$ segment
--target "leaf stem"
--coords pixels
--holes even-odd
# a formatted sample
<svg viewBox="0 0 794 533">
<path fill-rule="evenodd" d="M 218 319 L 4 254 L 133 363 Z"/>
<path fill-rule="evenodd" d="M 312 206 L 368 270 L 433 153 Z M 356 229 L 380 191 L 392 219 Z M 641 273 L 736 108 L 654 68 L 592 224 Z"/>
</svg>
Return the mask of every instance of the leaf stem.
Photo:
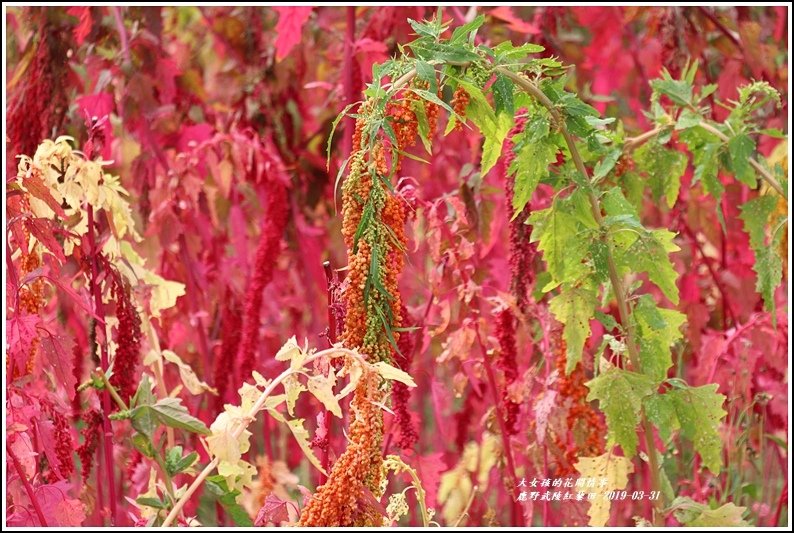
<svg viewBox="0 0 794 533">
<path fill-rule="evenodd" d="M 631 323 L 627 295 L 617 269 L 611 244 L 607 242 L 607 258 L 609 277 L 617 302 L 620 320 L 626 332 L 626 343 L 632 368 L 637 372 L 641 372 L 641 366 L 639 354 L 634 336 L 634 329 Z M 589 175 L 573 138 L 566 126 L 564 119 L 559 110 L 549 98 L 532 82 L 502 67 L 494 69 L 509 78 L 548 109 L 554 118 L 555 122 L 560 125 L 561 131 L 577 169 L 585 179 L 589 180 Z M 648 455 L 652 490 L 661 491 L 658 459 L 654 442 L 652 426 L 643 410 L 641 414 L 643 431 Z M 589 188 L 587 192 L 593 216 L 597 224 L 603 229 L 605 225 L 599 201 L 593 189 Z M 659 499 L 654 501 L 653 522 L 655 526 L 663 526 L 663 502 Z"/>
<path fill-rule="evenodd" d="M 110 383 L 105 373 L 103 372 L 94 372 L 94 376 L 98 377 L 102 382 L 105 388 L 109 393 L 112 398 L 120 409 L 124 411 L 128 410 L 128 407 L 122 399 L 114 387 Z"/>
</svg>

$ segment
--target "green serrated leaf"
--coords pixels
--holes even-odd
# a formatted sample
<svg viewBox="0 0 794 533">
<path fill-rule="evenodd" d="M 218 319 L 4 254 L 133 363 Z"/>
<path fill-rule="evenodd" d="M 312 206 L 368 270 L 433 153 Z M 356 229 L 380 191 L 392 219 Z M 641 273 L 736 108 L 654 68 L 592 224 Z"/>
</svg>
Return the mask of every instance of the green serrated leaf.
<svg viewBox="0 0 794 533">
<path fill-rule="evenodd" d="M 142 433 L 143 432 L 139 432 L 134 434 L 132 438 L 133 446 L 143 455 L 148 458 L 153 458 L 157 453 L 149 437 Z"/>
<path fill-rule="evenodd" d="M 754 169 L 751 166 L 749 161 L 756 149 L 755 143 L 747 134 L 741 133 L 729 139 L 728 144 L 728 151 L 730 158 L 731 167 L 737 180 L 738 180 L 754 189 L 757 187 L 757 180 Z"/>
<path fill-rule="evenodd" d="M 676 130 L 683 130 L 698 126 L 703 121 L 703 117 L 698 113 L 690 108 L 686 108 L 680 114 L 674 128 Z"/>
<path fill-rule="evenodd" d="M 501 113 L 506 113 L 512 116 L 515 114 L 514 99 L 514 84 L 508 78 L 501 74 L 497 73 L 496 78 L 491 87 L 493 93 L 495 106 L 495 111 L 498 116 Z"/>
<path fill-rule="evenodd" d="M 456 28 L 455 28 L 450 39 L 450 43 L 458 43 L 467 41 L 470 34 L 480 28 L 485 21 L 485 15 L 479 15 L 473 20 Z"/>
<path fill-rule="evenodd" d="M 437 93 L 438 89 L 436 72 L 434 67 L 425 61 L 417 60 L 415 64 L 418 79 L 429 83 L 429 89 L 433 94 Z"/>
<path fill-rule="evenodd" d="M 140 505 L 157 509 L 168 509 L 167 504 L 158 498 L 150 497 L 139 497 L 134 501 Z"/>
<path fill-rule="evenodd" d="M 771 215 L 775 212 L 778 200 L 776 196 L 770 195 L 763 195 L 749 201 L 740 207 L 741 213 L 739 217 L 743 222 L 745 232 L 749 235 L 750 244 L 755 256 L 755 262 L 753 269 L 757 274 L 756 290 L 764 299 L 765 309 L 775 317 L 775 308 L 774 293 L 782 280 L 782 262 L 772 247 L 767 242 L 766 229 L 770 222 Z"/>
<path fill-rule="evenodd" d="M 566 208 L 564 203 L 558 197 L 549 208 L 532 212 L 528 221 L 533 227 L 530 238 L 531 242 L 538 242 L 538 249 L 543 253 L 543 257 L 547 265 L 547 271 L 551 277 L 551 281 L 543 287 L 543 291 L 547 292 L 565 281 L 575 281 L 585 268 L 582 262 L 587 252 L 587 245 L 579 236 L 579 227 L 577 221 Z"/>
<path fill-rule="evenodd" d="M 674 310 L 658 308 L 651 295 L 642 295 L 638 300 L 632 315 L 639 338 L 640 362 L 642 373 L 652 378 L 655 382 L 660 383 L 667 377 L 668 370 L 672 367 L 673 363 L 671 352 L 671 345 L 683 337 L 680 327 L 686 323 L 686 316 Z"/>
<path fill-rule="evenodd" d="M 615 165 L 622 154 L 622 148 L 616 148 L 609 151 L 606 156 L 595 165 L 593 172 L 592 181 L 597 182 L 608 175 Z"/>
<path fill-rule="evenodd" d="M 720 422 L 727 414 L 722 407 L 726 396 L 717 393 L 718 384 L 710 384 L 699 387 L 672 388 L 664 394 L 657 394 L 648 399 L 646 407 L 649 418 L 659 428 L 661 436 L 666 440 L 676 427 L 680 427 L 681 436 L 692 442 L 695 449 L 701 456 L 704 466 L 717 476 L 720 472 L 722 461 L 722 441 L 719 430 Z"/>
<path fill-rule="evenodd" d="M 638 166 L 637 170 L 647 176 L 650 187 L 655 200 L 664 199 L 668 208 L 672 208 L 678 197 L 680 188 L 681 178 L 686 170 L 688 162 L 686 155 L 679 151 L 668 149 L 656 142 L 648 142 L 635 151 L 634 158 Z"/>
<path fill-rule="evenodd" d="M 647 376 L 615 367 L 614 366 L 586 384 L 590 391 L 587 397 L 588 401 L 598 400 L 600 409 L 605 414 L 608 430 L 608 437 L 609 445 L 617 444 L 621 446 L 626 457 L 631 458 L 636 454 L 638 442 L 637 427 L 639 423 L 643 399 L 652 394 L 656 388 L 653 381 Z"/>
<path fill-rule="evenodd" d="M 518 152 L 509 169 L 509 173 L 514 175 L 515 184 L 512 202 L 513 214 L 511 220 L 515 219 L 522 211 L 524 207 L 529 201 L 541 180 L 548 175 L 548 166 L 556 160 L 557 147 L 547 136 L 531 143 L 524 144 Z"/>
<path fill-rule="evenodd" d="M 657 79 L 650 82 L 652 89 L 656 92 L 667 96 L 673 103 L 683 106 L 689 106 L 692 102 L 692 84 L 684 80 L 676 80 L 668 78 L 669 79 Z"/>
<path fill-rule="evenodd" d="M 678 521 L 689 527 L 703 527 L 714 528 L 737 527 L 746 527 L 750 525 L 747 521 L 742 518 L 747 508 L 737 506 L 731 502 L 724 504 L 716 509 L 712 509 L 704 504 L 696 502 L 686 497 L 680 497 L 675 499 L 672 506 L 675 510 L 675 516 Z"/>
<path fill-rule="evenodd" d="M 676 283 L 678 276 L 676 271 L 668 256 L 670 252 L 680 251 L 679 247 L 672 242 L 676 234 L 664 229 L 652 230 L 637 239 L 625 253 L 622 258 L 622 263 L 638 272 L 646 272 L 650 280 L 676 305 L 679 300 L 679 293 Z"/>
<path fill-rule="evenodd" d="M 718 177 L 720 143 L 708 143 L 694 150 L 694 160 L 695 168 L 693 184 L 702 181 L 707 192 L 713 196 L 719 202 L 724 191 L 724 187 Z"/>
<path fill-rule="evenodd" d="M 550 301 L 550 309 L 557 320 L 564 324 L 563 336 L 567 345 L 566 374 L 570 374 L 581 360 L 583 347 L 590 334 L 590 320 L 593 316 L 597 301 L 595 292 L 585 288 L 566 288 Z"/>
<path fill-rule="evenodd" d="M 177 398 L 164 398 L 152 405 L 141 405 L 132 410 L 132 415 L 133 427 L 137 421 L 144 421 L 148 423 L 155 421 L 170 427 L 181 429 L 205 435 L 212 434 L 203 422 L 189 414 L 187 410 L 181 403 L 181 399 Z M 139 429 L 142 433 L 147 434 L 144 432 Z"/>
</svg>

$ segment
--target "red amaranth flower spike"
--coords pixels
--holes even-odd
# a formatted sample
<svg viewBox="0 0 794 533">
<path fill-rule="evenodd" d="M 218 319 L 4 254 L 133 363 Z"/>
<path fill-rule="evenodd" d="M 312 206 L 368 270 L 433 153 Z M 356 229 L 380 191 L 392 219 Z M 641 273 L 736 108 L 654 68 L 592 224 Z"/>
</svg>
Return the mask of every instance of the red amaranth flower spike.
<svg viewBox="0 0 794 533">
<path fill-rule="evenodd" d="M 230 290 L 227 288 L 221 320 L 221 342 L 214 352 L 213 364 L 213 384 L 218 393 L 215 399 L 215 408 L 218 412 L 222 411 L 229 388 L 230 381 L 233 381 L 233 376 L 229 369 L 234 368 L 234 362 L 239 348 L 242 319 L 239 303 Z"/>
<path fill-rule="evenodd" d="M 83 483 L 86 483 L 92 469 L 94 456 L 99 442 L 100 430 L 103 420 L 102 414 L 98 410 L 84 411 L 82 418 L 85 423 L 82 431 L 83 443 L 78 447 L 77 452 L 81 465 L 82 470 L 81 474 Z"/>
<path fill-rule="evenodd" d="M 256 366 L 256 349 L 259 337 L 260 318 L 264 288 L 272 280 L 280 247 L 281 240 L 288 218 L 288 202 L 286 186 L 275 176 L 267 181 L 267 201 L 260 239 L 251 271 L 251 275 L 247 291 L 243 317 L 241 338 L 237 354 L 237 386 L 248 378 Z"/>
<path fill-rule="evenodd" d="M 512 204 L 515 186 L 515 180 L 513 176 L 508 175 L 508 170 L 515 157 L 513 150 L 512 138 L 522 131 L 526 122 L 526 118 L 518 118 L 506 141 L 504 154 L 506 212 L 511 220 L 509 224 L 509 262 L 511 270 L 511 290 L 515 297 L 519 308 L 522 312 L 526 311 L 528 304 L 528 292 L 534 280 L 535 274 L 532 264 L 537 253 L 537 244 L 530 242 L 531 226 L 524 223 L 531 213 L 530 202 L 526 204 L 519 215 L 512 220 L 514 214 Z M 522 109 L 517 112 L 522 115 L 526 110 Z"/>
<path fill-rule="evenodd" d="M 505 414 L 505 422 L 509 435 L 515 435 L 517 431 L 517 418 L 520 406 L 509 398 L 508 390 L 510 386 L 514 384 L 518 375 L 517 363 L 516 330 L 516 321 L 510 308 L 506 307 L 497 314 L 496 333 L 499 344 L 499 356 L 495 364 L 502 372 L 504 377 L 504 387 L 502 393 L 502 403 Z"/>
<path fill-rule="evenodd" d="M 399 446 L 404 449 L 412 448 L 418 439 L 418 435 L 411 418 L 411 414 L 408 408 L 408 403 L 410 396 L 410 389 L 404 383 L 394 382 L 392 390 L 392 398 L 393 408 L 396 418 L 396 424 L 400 432 Z M 399 353 L 395 355 L 395 361 L 400 369 L 410 374 L 415 341 L 414 336 L 407 332 L 402 332 L 397 342 Z M 404 304 L 401 308 L 401 321 L 404 326 L 412 323 Z"/>
<path fill-rule="evenodd" d="M 109 382 L 115 387 L 124 402 L 128 404 L 130 399 L 135 393 L 138 381 L 137 376 L 137 368 L 140 360 L 141 340 L 141 322 L 133 301 L 129 285 L 122 280 L 121 275 L 107 263 L 106 268 L 111 274 L 112 283 L 111 288 L 111 293 L 116 303 L 116 316 L 119 322 L 116 333 L 117 348 L 113 361 L 113 372 Z"/>
</svg>

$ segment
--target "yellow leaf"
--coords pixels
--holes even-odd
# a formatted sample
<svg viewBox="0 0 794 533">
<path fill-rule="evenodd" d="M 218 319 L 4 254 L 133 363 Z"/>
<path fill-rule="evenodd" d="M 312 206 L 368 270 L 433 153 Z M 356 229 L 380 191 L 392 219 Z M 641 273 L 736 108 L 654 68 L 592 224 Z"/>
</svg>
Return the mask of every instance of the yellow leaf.
<svg viewBox="0 0 794 533">
<path fill-rule="evenodd" d="M 350 376 L 348 385 L 347 385 L 336 395 L 336 399 L 340 400 L 352 392 L 357 386 L 363 374 L 363 369 L 361 365 L 358 361 L 351 361 L 349 368 L 343 367 L 337 374 L 340 378 L 346 375 Z"/>
<path fill-rule="evenodd" d="M 299 382 L 296 375 L 288 375 L 282 382 L 286 395 L 286 400 L 287 410 L 290 416 L 294 416 L 294 408 L 297 400 L 301 392 L 308 390 L 303 384 Z"/>
<path fill-rule="evenodd" d="M 205 382 L 200 380 L 189 365 L 182 361 L 180 357 L 174 352 L 170 350 L 164 350 L 162 354 L 166 361 L 175 364 L 179 368 L 180 378 L 186 389 L 190 392 L 195 395 L 201 394 L 206 391 L 211 393 L 217 395 L 217 390 L 210 386 Z"/>
<path fill-rule="evenodd" d="M 282 347 L 276 354 L 275 359 L 279 361 L 290 361 L 290 368 L 294 370 L 300 369 L 303 365 L 306 355 L 297 343 L 296 337 L 292 336 Z"/>
<path fill-rule="evenodd" d="M 327 376 L 319 375 L 312 376 L 307 382 L 308 390 L 323 404 L 325 408 L 339 418 L 343 417 L 338 400 L 334 397 L 333 388 L 336 384 L 336 378 L 334 374 L 333 369 L 329 367 Z"/>
<path fill-rule="evenodd" d="M 416 387 L 416 384 L 410 375 L 403 371 L 386 363 L 381 361 L 371 365 L 384 379 L 398 381 L 405 384 L 410 387 Z"/>
<path fill-rule="evenodd" d="M 309 442 L 309 433 L 303 425 L 304 419 L 296 419 L 288 420 L 280 413 L 275 409 L 268 409 L 268 411 L 278 422 L 286 423 L 310 463 L 324 474 L 327 475 L 320 461 L 314 453 Z"/>
<path fill-rule="evenodd" d="M 611 502 L 607 496 L 608 492 L 625 489 L 628 482 L 628 474 L 635 470 L 631 460 L 607 452 L 601 456 L 589 458 L 585 457 L 580 457 L 575 466 L 576 470 L 580 473 L 582 478 L 594 478 L 598 485 L 593 491 L 597 493 L 596 498 L 592 500 L 588 512 L 590 518 L 589 525 L 595 527 L 601 527 L 605 526 L 609 518 Z M 602 484 L 601 480 L 606 480 L 606 485 Z"/>
</svg>

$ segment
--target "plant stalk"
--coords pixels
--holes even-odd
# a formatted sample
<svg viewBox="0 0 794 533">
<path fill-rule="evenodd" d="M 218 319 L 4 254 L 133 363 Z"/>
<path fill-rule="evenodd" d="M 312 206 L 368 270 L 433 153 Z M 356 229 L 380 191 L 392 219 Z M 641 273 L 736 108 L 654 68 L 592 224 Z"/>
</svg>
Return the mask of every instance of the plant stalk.
<svg viewBox="0 0 794 533">
<path fill-rule="evenodd" d="M 111 413 L 110 394 L 106 388 L 102 393 L 103 427 L 102 436 L 106 474 L 108 478 L 108 493 L 110 512 L 110 525 L 115 526 L 117 522 L 117 513 L 114 466 L 113 457 L 112 429 L 109 417 Z M 87 235 L 89 243 L 91 258 L 91 274 L 90 285 L 94 300 L 96 313 L 104 325 L 104 311 L 100 287 L 98 282 L 99 270 L 97 258 L 98 253 L 95 234 L 93 205 L 87 203 L 88 230 Z M 109 362 L 107 350 L 107 331 L 103 331 L 104 342 L 99 343 L 101 356 L 100 364 L 103 374 L 107 373 Z"/>
</svg>

